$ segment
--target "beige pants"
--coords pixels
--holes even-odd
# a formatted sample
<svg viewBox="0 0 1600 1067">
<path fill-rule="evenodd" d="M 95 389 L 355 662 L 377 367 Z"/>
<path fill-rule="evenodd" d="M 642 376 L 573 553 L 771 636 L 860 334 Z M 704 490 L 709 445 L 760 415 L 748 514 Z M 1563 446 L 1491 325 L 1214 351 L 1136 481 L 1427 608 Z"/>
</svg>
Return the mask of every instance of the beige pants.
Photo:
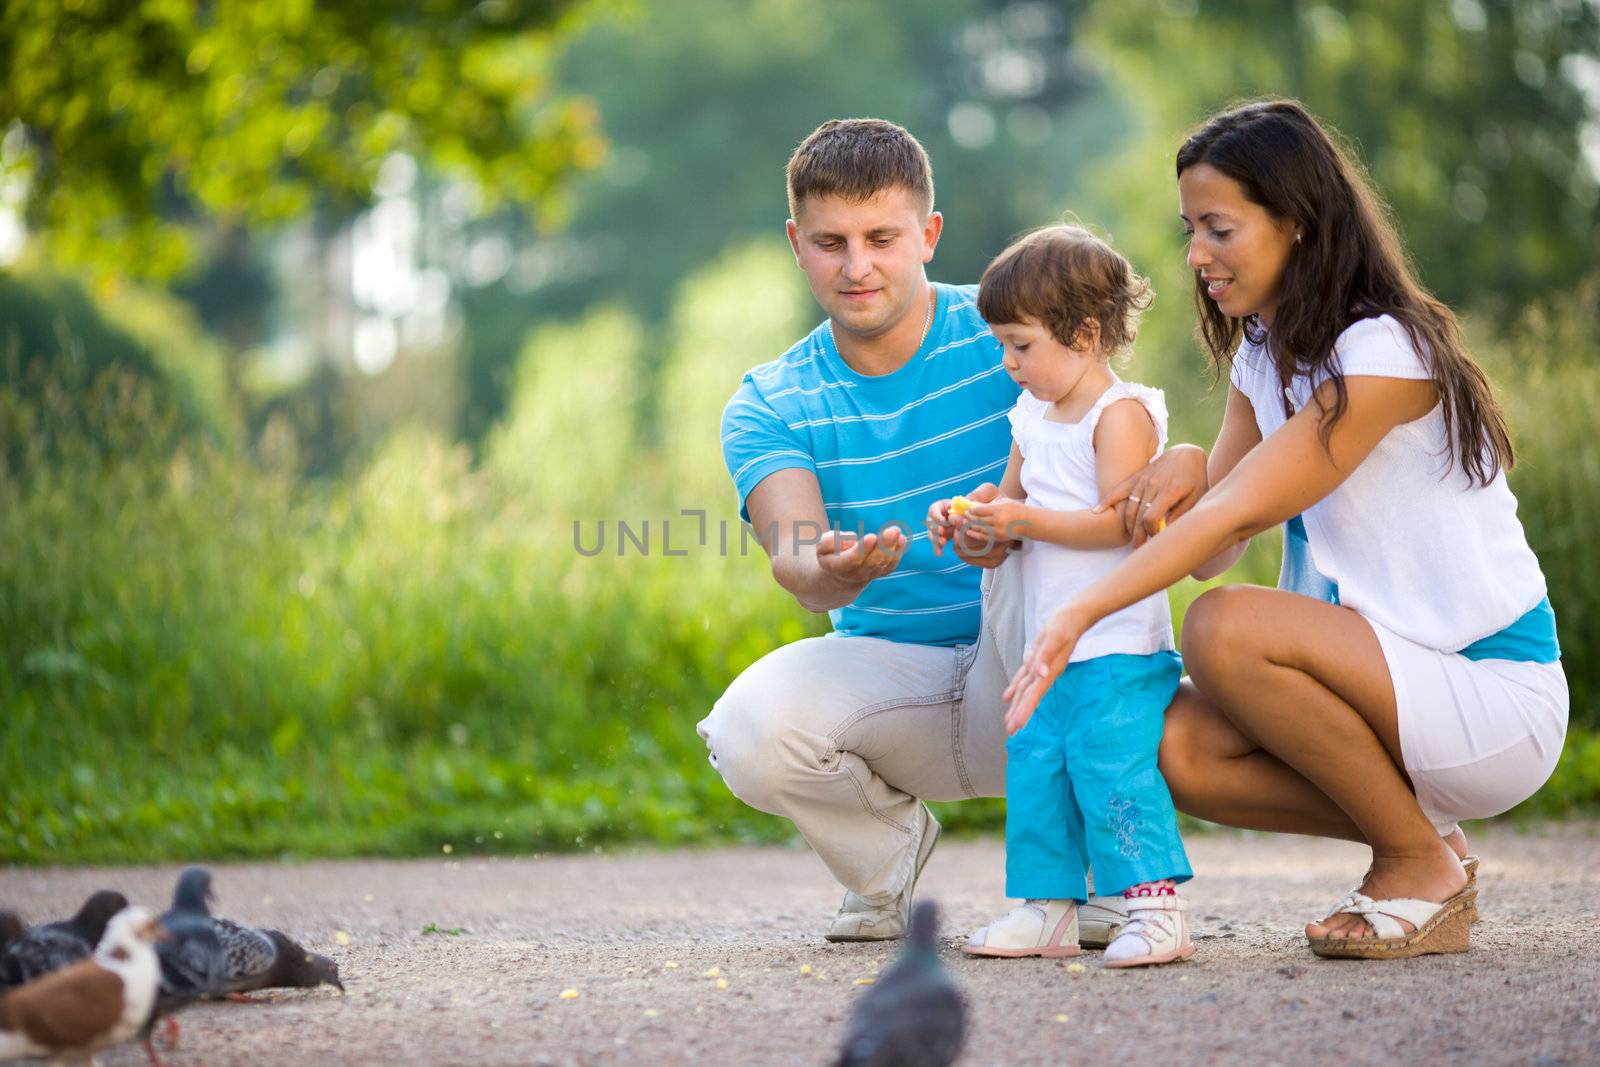
<svg viewBox="0 0 1600 1067">
<path fill-rule="evenodd" d="M 983 575 L 983 620 L 978 645 L 949 648 L 858 637 L 812 637 L 778 648 L 744 670 L 696 727 L 730 790 L 748 805 L 790 819 L 839 882 L 876 906 L 898 897 L 912 871 L 922 800 L 951 800 L 1004 795 L 1005 769 L 1002 692 L 1024 653 L 1020 562 L 1015 556 Z"/>
</svg>

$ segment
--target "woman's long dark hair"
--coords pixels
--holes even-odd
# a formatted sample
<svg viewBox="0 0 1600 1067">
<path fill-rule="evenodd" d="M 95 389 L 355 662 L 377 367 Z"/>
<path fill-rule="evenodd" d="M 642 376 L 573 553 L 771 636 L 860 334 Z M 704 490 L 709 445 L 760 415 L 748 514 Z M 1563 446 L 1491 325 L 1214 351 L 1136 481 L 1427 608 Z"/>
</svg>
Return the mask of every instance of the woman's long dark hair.
<svg viewBox="0 0 1600 1067">
<path fill-rule="evenodd" d="M 1241 320 L 1227 316 L 1208 298 L 1197 271 L 1195 293 L 1201 334 L 1215 367 L 1223 368 L 1231 361 L 1242 337 L 1266 345 L 1284 386 L 1298 373 L 1322 372 L 1334 383 L 1335 401 L 1321 424 L 1324 444 L 1347 407 L 1346 387 L 1333 353 L 1337 336 L 1356 321 L 1388 314 L 1404 326 L 1417 352 L 1429 361 L 1441 402 L 1452 457 L 1475 483 L 1486 484 L 1515 460 L 1506 422 L 1485 374 L 1463 347 L 1454 313 L 1419 284 L 1384 207 L 1363 174 L 1303 105 L 1286 99 L 1245 104 L 1212 117 L 1186 140 L 1176 156 L 1177 174 L 1204 162 L 1241 185 L 1244 195 L 1277 219 L 1291 219 L 1304 234 L 1291 253 L 1279 285 L 1279 298 L 1270 333 L 1253 317 Z"/>
</svg>

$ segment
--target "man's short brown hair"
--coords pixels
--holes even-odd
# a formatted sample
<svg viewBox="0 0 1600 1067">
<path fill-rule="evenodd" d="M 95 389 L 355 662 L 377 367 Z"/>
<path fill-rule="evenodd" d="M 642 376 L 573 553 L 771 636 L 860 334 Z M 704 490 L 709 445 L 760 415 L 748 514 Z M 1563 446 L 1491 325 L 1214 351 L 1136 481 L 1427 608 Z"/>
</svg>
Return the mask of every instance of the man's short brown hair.
<svg viewBox="0 0 1600 1067">
<path fill-rule="evenodd" d="M 910 192 L 926 214 L 932 211 L 934 192 L 931 164 L 924 148 L 905 128 L 884 119 L 831 119 L 817 128 L 796 148 L 787 165 L 788 204 L 791 218 L 798 217 L 800 205 L 809 197 L 833 195 L 855 202 L 866 201 L 885 189 L 900 187 Z"/>
<path fill-rule="evenodd" d="M 1100 346 L 1110 356 L 1135 340 L 1139 314 L 1150 306 L 1153 297 L 1148 280 L 1137 274 L 1123 256 L 1081 226 L 1059 224 L 1040 228 L 1019 239 L 997 256 L 981 277 L 977 303 L 980 315 L 991 325 L 1021 322 L 1028 318 L 1046 327 L 1057 342 L 1071 347 L 1092 321 L 1098 325 Z"/>
</svg>

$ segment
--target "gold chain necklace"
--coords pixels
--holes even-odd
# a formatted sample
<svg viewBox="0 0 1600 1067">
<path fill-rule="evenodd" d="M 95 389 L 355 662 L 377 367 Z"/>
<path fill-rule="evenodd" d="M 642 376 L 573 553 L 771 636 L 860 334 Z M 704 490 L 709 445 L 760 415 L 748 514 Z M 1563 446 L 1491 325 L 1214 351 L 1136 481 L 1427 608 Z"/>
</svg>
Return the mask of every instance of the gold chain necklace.
<svg viewBox="0 0 1600 1067">
<path fill-rule="evenodd" d="M 930 288 L 930 295 L 924 325 L 915 350 L 919 350 L 927 338 L 931 330 L 932 319 L 937 299 L 937 290 Z M 838 350 L 837 340 L 834 330 L 833 321 L 831 317 L 825 323 L 836 353 Z"/>
<path fill-rule="evenodd" d="M 936 302 L 936 291 L 930 288 L 930 295 L 925 322 L 917 347 L 919 350 L 928 337 L 931 327 L 934 309 Z"/>
</svg>

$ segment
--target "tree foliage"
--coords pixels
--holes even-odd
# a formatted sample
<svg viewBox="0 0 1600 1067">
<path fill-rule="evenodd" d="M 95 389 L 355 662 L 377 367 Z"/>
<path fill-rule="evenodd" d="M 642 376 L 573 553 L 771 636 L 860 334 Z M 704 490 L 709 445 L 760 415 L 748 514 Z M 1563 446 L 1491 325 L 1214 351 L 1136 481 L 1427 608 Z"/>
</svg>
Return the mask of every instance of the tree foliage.
<svg viewBox="0 0 1600 1067">
<path fill-rule="evenodd" d="M 1173 158 L 1184 133 L 1216 109 L 1263 94 L 1296 96 L 1349 141 L 1388 201 L 1425 282 L 1451 304 L 1497 303 L 1514 309 L 1545 293 L 1567 288 L 1600 263 L 1600 6 L 1587 0 L 1358 0 L 1332 5 L 1301 0 L 1139 1 L 1097 5 L 1085 31 L 1111 77 L 1132 90 L 1130 116 L 1154 143 L 1136 161 L 1170 185 Z"/>
<path fill-rule="evenodd" d="M 501 199 L 549 211 L 566 175 L 597 163 L 603 153 L 594 108 L 585 98 L 558 93 L 550 77 L 552 45 L 575 26 L 580 0 L 367 0 L 360 2 L 193 0 L 8 0 L 0 11 L 0 125 L 6 128 L 2 163 L 11 176 L 24 176 L 26 221 L 57 259 L 141 275 L 166 276 L 181 268 L 189 251 L 184 217 L 199 214 L 244 224 L 278 222 L 304 215 L 320 204 L 357 206 L 369 196 L 382 161 L 392 152 L 408 152 L 435 169 L 473 180 L 489 208 Z"/>
<path fill-rule="evenodd" d="M 756 237 L 782 241 L 785 161 L 796 145 L 821 122 L 833 117 L 874 115 L 902 123 L 925 144 L 933 160 L 937 200 L 948 221 L 931 274 L 949 281 L 974 282 L 989 258 L 1020 230 L 1058 215 L 1087 163 L 1117 142 L 1116 109 L 1070 44 L 1081 13 L 1076 5 L 935 0 L 912 7 L 842 0 L 697 0 L 640 5 L 620 19 L 596 19 L 562 54 L 559 83 L 596 100 L 612 150 L 604 166 L 575 184 L 569 226 L 555 239 L 523 229 L 516 239 L 551 253 L 560 266 L 463 295 L 469 433 L 491 425 L 504 403 L 512 338 L 543 317 L 580 313 L 593 302 L 617 302 L 660 322 L 680 281 Z M 779 348 L 748 352 L 747 365 L 776 356 Z M 765 317 L 767 309 L 751 303 L 744 312 Z M 653 351 L 646 362 L 659 365 L 663 352 Z"/>
</svg>

